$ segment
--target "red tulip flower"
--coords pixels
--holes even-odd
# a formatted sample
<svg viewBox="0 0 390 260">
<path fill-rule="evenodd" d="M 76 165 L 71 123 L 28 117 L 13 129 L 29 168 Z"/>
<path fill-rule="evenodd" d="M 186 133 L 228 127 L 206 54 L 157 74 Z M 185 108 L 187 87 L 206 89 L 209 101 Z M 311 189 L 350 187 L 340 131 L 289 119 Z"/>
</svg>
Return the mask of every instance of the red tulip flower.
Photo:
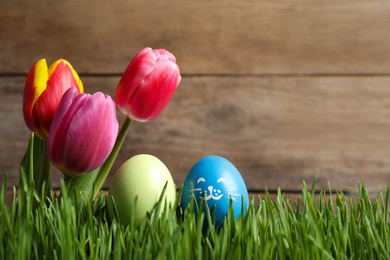
<svg viewBox="0 0 390 260">
<path fill-rule="evenodd" d="M 152 50 L 151 48 L 143 48 L 133 59 L 128 66 L 121 79 L 116 90 L 115 101 L 121 111 L 129 117 L 134 120 L 142 122 L 147 122 L 153 120 L 161 113 L 168 103 L 177 87 L 181 79 L 179 68 L 173 55 L 168 51 L 161 49 Z"/>
<path fill-rule="evenodd" d="M 78 75 L 69 62 L 61 59 L 54 63 L 48 68 L 45 59 L 41 59 L 33 65 L 28 74 L 24 89 L 23 104 L 23 113 L 26 124 L 30 130 L 42 139 L 45 139 L 48 135 L 52 122 L 53 118 L 63 94 L 71 87 L 75 87 L 78 93 L 83 92 L 83 85 Z"/>
<path fill-rule="evenodd" d="M 111 97 L 99 92 L 92 95 L 83 93 L 79 94 L 77 88 L 70 88 L 64 95 L 55 114 L 49 134 L 47 150 L 50 159 L 53 164 L 66 175 L 71 176 L 75 176 L 82 173 L 88 173 L 93 171 L 102 165 L 109 155 L 114 145 L 118 132 L 118 122 L 116 116 L 115 104 Z"/>
</svg>

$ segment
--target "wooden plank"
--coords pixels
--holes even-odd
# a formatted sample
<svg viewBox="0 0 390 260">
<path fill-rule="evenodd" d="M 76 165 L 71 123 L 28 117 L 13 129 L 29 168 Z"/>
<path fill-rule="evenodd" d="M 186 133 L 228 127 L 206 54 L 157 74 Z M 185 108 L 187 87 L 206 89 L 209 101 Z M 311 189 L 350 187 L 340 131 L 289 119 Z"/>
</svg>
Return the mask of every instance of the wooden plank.
<svg viewBox="0 0 390 260">
<path fill-rule="evenodd" d="M 33 1 L 0 1 L 0 73 L 26 73 L 37 60 L 43 57 L 47 58 L 50 63 L 61 57 L 69 60 L 80 73 L 122 73 L 133 56 L 143 47 L 164 48 L 174 53 L 184 74 L 371 74 L 388 74 L 390 67 L 390 24 L 388 20 L 390 9 L 390 2 L 378 0 L 369 1 L 359 0 L 354 1 L 340 0 L 316 1 L 300 0 L 296 1 L 252 0 L 210 0 L 188 1 L 171 0 L 163 1 L 114 1 L 95 0 L 92 5 L 90 1 Z"/>
<path fill-rule="evenodd" d="M 134 123 L 114 167 L 114 171 L 127 159 L 136 154 L 143 153 L 153 154 L 162 160 L 170 170 L 177 185 L 181 186 L 191 166 L 204 156 L 215 154 L 228 158 L 240 171 L 250 190 L 262 191 L 266 188 L 275 191 L 279 186 L 285 191 L 296 191 L 302 189 L 302 181 L 310 183 L 319 175 L 317 182 L 317 189 L 328 189 L 328 180 L 333 190 L 356 192 L 358 187 L 358 181 L 365 181 L 368 191 L 378 191 L 378 185 L 385 189 L 390 178 L 390 87 L 390 77 L 184 77 L 166 110 L 155 120 L 149 123 Z M 0 81 L 0 133 L 0 179 L 7 171 L 10 175 L 9 182 L 10 186 L 18 184 L 18 165 L 26 149 L 29 133 L 22 118 L 22 95 L 25 77 L 2 77 Z M 86 91 L 92 93 L 99 90 L 113 96 L 120 77 L 104 77 L 82 77 Z M 60 173 L 54 172 L 54 187 L 58 187 Z M 123 116 L 118 112 L 119 123 L 123 122 Z M 105 186 L 109 184 L 111 174 Z"/>
</svg>

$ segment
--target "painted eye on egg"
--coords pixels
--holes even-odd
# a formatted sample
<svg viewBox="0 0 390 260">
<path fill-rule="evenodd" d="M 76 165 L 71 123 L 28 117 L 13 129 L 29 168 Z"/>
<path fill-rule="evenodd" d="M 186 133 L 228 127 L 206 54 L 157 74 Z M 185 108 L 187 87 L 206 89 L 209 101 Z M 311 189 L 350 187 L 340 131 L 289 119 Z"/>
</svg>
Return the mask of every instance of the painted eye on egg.
<svg viewBox="0 0 390 260">
<path fill-rule="evenodd" d="M 205 179 L 203 178 L 199 178 L 197 182 L 197 183 L 201 182 L 205 182 Z"/>
<path fill-rule="evenodd" d="M 227 183 L 225 182 L 227 181 L 223 178 L 221 178 L 217 180 L 218 183 L 221 182 Z"/>
</svg>

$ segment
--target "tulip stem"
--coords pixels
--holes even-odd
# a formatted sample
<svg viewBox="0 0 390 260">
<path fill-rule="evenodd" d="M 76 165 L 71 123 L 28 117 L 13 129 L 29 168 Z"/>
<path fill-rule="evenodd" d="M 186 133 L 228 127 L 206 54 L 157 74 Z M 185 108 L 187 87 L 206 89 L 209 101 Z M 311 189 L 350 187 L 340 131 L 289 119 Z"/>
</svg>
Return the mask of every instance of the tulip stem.
<svg viewBox="0 0 390 260">
<path fill-rule="evenodd" d="M 114 162 L 123 143 L 129 129 L 133 121 L 133 120 L 128 117 L 127 116 L 119 132 L 114 146 L 109 156 L 106 161 L 105 161 L 101 167 L 97 177 L 94 184 L 94 198 L 96 197 L 100 190 L 107 176 L 111 169 Z"/>
</svg>

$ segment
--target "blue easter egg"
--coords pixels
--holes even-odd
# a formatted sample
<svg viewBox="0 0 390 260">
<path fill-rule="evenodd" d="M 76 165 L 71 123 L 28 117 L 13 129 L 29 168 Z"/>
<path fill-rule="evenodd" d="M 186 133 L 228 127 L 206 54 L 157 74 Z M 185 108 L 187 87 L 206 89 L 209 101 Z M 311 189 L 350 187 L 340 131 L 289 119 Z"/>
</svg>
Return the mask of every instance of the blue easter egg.
<svg viewBox="0 0 390 260">
<path fill-rule="evenodd" d="M 182 191 L 182 198 L 181 198 L 183 210 L 184 210 L 190 205 L 191 199 L 196 199 L 196 203 L 199 205 L 203 199 L 211 211 L 215 205 L 215 224 L 220 227 L 223 223 L 224 218 L 228 213 L 229 204 L 231 198 L 235 217 L 238 218 L 241 213 L 243 208 L 242 201 L 242 196 L 244 196 L 244 209 L 248 208 L 249 202 L 248 192 L 244 181 L 240 173 L 234 165 L 226 159 L 222 157 L 213 155 L 205 157 L 198 161 L 191 169 L 185 180 Z M 206 210 L 204 206 L 202 210 Z"/>
</svg>

